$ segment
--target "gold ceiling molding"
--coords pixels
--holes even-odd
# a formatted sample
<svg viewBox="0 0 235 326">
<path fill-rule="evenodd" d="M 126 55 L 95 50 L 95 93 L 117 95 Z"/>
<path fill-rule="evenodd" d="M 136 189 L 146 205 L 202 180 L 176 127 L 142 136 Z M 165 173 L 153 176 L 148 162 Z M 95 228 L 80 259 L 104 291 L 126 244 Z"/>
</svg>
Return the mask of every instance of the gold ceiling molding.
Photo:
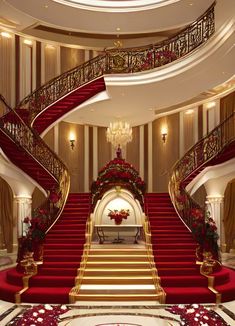
<svg viewBox="0 0 235 326">
<path fill-rule="evenodd" d="M 14 29 L 16 28 L 18 24 L 12 21 L 0 16 L 0 26 L 3 26 L 9 28 L 14 28 Z"/>
<path fill-rule="evenodd" d="M 204 102 L 210 100 L 227 95 L 229 93 L 230 93 L 235 90 L 235 77 L 233 77 L 226 82 L 213 88 L 203 92 L 192 98 L 191 99 L 169 107 L 161 109 L 155 109 L 154 113 L 158 116 L 159 115 L 165 114 L 168 112 L 172 113 L 172 111 L 178 111 L 186 108 L 189 106 L 202 104 Z"/>
<path fill-rule="evenodd" d="M 74 37 L 84 38 L 99 39 L 103 39 L 112 40 L 117 37 L 116 33 L 111 34 L 89 33 L 74 31 L 61 29 L 40 24 L 41 25 L 34 26 L 33 30 L 37 30 L 56 34 L 69 36 Z M 155 37 L 160 37 L 169 38 L 180 32 L 186 26 L 184 26 L 180 28 L 175 28 L 170 30 L 154 32 L 145 33 L 125 34 L 119 34 L 120 39 L 134 39 L 138 38 Z"/>
</svg>

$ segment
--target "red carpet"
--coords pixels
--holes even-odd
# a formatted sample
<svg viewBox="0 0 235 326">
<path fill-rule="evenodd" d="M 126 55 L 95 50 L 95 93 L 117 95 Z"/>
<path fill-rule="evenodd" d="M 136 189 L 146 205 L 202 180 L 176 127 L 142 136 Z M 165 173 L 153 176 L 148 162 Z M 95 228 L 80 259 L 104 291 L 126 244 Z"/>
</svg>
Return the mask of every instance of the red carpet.
<svg viewBox="0 0 235 326">
<path fill-rule="evenodd" d="M 72 92 L 71 92 L 48 107 L 39 114 L 34 121 L 33 124 L 34 129 L 40 134 L 52 124 L 70 111 L 74 109 L 87 100 L 106 89 L 105 83 L 104 81 L 104 77 L 102 77 L 83 85 Z"/>
<path fill-rule="evenodd" d="M 157 270 L 161 280 L 161 284 L 166 293 L 166 303 L 195 303 L 216 302 L 215 294 L 208 289 L 207 285 L 208 283 L 207 278 L 200 274 L 199 267 L 196 263 L 195 254 L 196 245 L 190 232 L 179 218 L 175 211 L 168 194 L 149 194 L 145 195 L 145 201 L 146 213 L 149 218 L 151 228 L 153 252 Z M 215 282 L 217 291 L 222 292 L 222 300 L 226 301 L 235 299 L 235 272 L 222 267 L 222 271 L 215 273 Z"/>
<path fill-rule="evenodd" d="M 21 297 L 22 302 L 41 303 L 69 303 L 69 293 L 71 289 L 75 284 L 75 279 L 80 263 L 83 250 L 83 246 L 85 242 L 85 234 L 87 218 L 90 212 L 90 194 L 70 194 L 62 214 L 58 222 L 52 228 L 46 237 L 44 248 L 44 260 L 43 265 L 39 267 L 38 274 L 30 279 L 29 288 Z M 0 292 L 0 298 L 9 301 L 14 301 L 14 293 L 22 288 L 22 274 L 12 269 L 0 274 L 1 279 Z"/>
</svg>

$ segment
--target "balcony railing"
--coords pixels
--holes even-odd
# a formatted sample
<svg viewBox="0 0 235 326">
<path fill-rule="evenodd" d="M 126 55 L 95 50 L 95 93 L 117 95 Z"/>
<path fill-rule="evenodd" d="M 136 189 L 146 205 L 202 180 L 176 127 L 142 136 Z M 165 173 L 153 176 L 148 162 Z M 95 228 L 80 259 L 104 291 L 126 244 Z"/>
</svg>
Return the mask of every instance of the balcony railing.
<svg viewBox="0 0 235 326">
<path fill-rule="evenodd" d="M 193 210 L 200 210 L 206 216 L 205 208 L 200 207 L 191 197 L 186 190 L 184 186 L 185 182 L 190 175 L 204 166 L 224 150 L 228 146 L 235 141 L 235 111 L 231 115 L 215 128 L 206 136 L 197 143 L 177 162 L 173 168 L 173 172 L 170 179 L 169 186 L 169 192 L 178 214 L 192 231 L 195 223 L 195 219 L 192 213 Z"/>
<path fill-rule="evenodd" d="M 70 92 L 87 83 L 105 74 L 130 73 L 142 72 L 160 67 L 185 56 L 206 42 L 215 32 L 214 3 L 205 13 L 194 22 L 178 34 L 171 38 L 159 43 L 137 48 L 125 49 L 120 48 L 106 51 L 102 54 L 83 64 L 53 79 L 29 95 L 20 102 L 17 107 L 28 109 L 30 113 L 30 121 L 32 122 L 36 115 L 47 107 Z"/>
</svg>

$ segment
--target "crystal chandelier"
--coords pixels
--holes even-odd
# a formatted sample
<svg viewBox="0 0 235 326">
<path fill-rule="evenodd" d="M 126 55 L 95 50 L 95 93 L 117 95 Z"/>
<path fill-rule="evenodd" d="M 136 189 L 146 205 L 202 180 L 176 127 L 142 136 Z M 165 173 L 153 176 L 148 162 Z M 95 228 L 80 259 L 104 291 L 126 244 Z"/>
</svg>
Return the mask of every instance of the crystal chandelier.
<svg viewBox="0 0 235 326">
<path fill-rule="evenodd" d="M 128 142 L 132 141 L 132 129 L 128 123 L 126 122 L 121 121 L 117 121 L 117 122 L 110 123 L 109 127 L 107 129 L 106 133 L 107 141 L 112 143 L 112 144 L 115 148 L 119 146 L 120 144 L 120 147 L 124 147 Z"/>
</svg>

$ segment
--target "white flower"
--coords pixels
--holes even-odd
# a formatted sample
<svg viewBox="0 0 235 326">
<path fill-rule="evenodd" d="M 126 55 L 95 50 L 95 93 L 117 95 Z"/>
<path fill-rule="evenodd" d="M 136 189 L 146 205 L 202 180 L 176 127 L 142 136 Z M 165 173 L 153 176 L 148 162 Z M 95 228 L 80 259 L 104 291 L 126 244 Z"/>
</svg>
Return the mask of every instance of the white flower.
<svg viewBox="0 0 235 326">
<path fill-rule="evenodd" d="M 46 310 L 53 310 L 53 306 L 52 308 L 49 304 L 46 304 L 45 307 Z"/>
<path fill-rule="evenodd" d="M 43 322 L 43 318 L 40 318 L 40 317 L 36 320 L 39 322 Z"/>
<path fill-rule="evenodd" d="M 198 313 L 194 316 L 199 317 L 201 315 Z"/>
<path fill-rule="evenodd" d="M 180 309 L 184 309 L 185 307 L 185 305 L 181 304 L 178 306 Z"/>
<path fill-rule="evenodd" d="M 62 305 L 61 308 L 61 310 L 67 310 L 67 309 L 66 305 Z"/>
<path fill-rule="evenodd" d="M 195 321 L 198 321 L 198 318 L 194 318 Z"/>
<path fill-rule="evenodd" d="M 36 313 L 35 311 L 33 314 L 34 317 L 37 317 L 38 315 L 37 311 Z"/>
<path fill-rule="evenodd" d="M 193 304 L 192 307 L 196 309 L 200 307 L 199 306 L 198 304 Z"/>
<path fill-rule="evenodd" d="M 195 311 L 195 309 L 191 308 L 193 309 L 187 309 L 187 311 L 185 312 L 190 313 L 194 313 Z"/>
<path fill-rule="evenodd" d="M 39 312 L 40 313 L 45 313 L 45 310 L 44 309 L 40 309 Z"/>
<path fill-rule="evenodd" d="M 209 319 L 208 316 L 203 316 L 204 319 L 208 320 Z"/>
</svg>

